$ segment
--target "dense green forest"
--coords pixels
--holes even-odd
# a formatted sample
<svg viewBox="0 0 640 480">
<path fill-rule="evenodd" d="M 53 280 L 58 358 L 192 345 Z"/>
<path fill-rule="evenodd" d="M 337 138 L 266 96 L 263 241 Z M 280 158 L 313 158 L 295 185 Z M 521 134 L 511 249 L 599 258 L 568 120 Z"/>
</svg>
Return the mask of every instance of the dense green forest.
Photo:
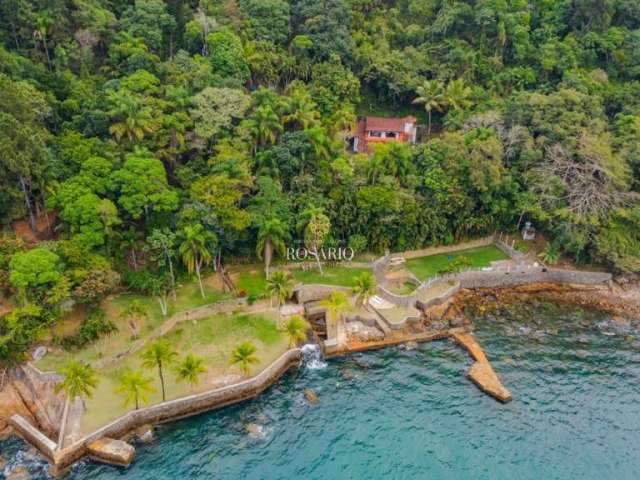
<svg viewBox="0 0 640 480">
<path fill-rule="evenodd" d="M 640 4 L 631 0 L 1 0 L 0 9 L 0 218 L 7 232 L 0 239 L 0 288 L 19 297 L 24 306 L 13 310 L 4 321 L 0 351 L 20 351 L 29 334 L 70 300 L 92 305 L 119 284 L 151 292 L 165 290 L 181 267 L 195 272 L 222 259 L 253 256 L 270 246 L 303 240 L 310 230 L 322 233 L 325 245 L 348 244 L 358 251 L 394 251 L 459 241 L 499 230 L 513 230 L 522 219 L 531 221 L 565 254 L 580 262 L 595 262 L 624 273 L 640 272 Z M 432 132 L 419 145 L 389 144 L 368 155 L 348 153 L 346 140 L 357 115 L 372 111 L 390 116 L 413 111 Z M 26 219 L 34 225 L 44 211 L 56 211 L 56 239 L 28 250 L 10 234 L 12 221 Z"/>
</svg>

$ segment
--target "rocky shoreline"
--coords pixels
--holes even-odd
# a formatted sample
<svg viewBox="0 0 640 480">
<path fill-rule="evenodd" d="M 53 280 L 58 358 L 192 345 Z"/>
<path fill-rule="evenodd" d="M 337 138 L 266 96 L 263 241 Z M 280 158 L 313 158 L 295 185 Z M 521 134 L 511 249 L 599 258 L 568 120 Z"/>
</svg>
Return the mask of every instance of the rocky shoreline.
<svg viewBox="0 0 640 480">
<path fill-rule="evenodd" d="M 498 307 L 505 304 L 510 304 L 536 300 L 548 300 L 557 303 L 578 306 L 584 308 L 599 310 L 610 314 L 617 318 L 627 317 L 636 319 L 640 319 L 640 283 L 627 283 L 623 284 L 612 282 L 608 285 L 586 285 L 539 283 L 498 288 L 468 289 L 462 290 L 450 300 L 456 309 L 464 310 L 473 309 L 480 311 L 484 311 Z"/>
</svg>

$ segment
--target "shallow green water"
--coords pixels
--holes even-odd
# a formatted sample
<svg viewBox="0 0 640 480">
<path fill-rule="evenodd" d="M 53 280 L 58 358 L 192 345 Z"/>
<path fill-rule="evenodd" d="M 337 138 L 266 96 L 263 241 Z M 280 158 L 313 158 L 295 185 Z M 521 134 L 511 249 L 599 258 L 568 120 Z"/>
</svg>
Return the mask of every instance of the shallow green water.
<svg viewBox="0 0 640 480">
<path fill-rule="evenodd" d="M 504 308 L 501 312 L 476 319 L 476 334 L 515 400 L 504 406 L 480 393 L 464 376 L 470 362 L 466 354 L 448 341 L 425 344 L 414 350 L 392 348 L 329 362 L 325 369 L 294 371 L 255 401 L 160 427 L 154 444 L 139 446 L 136 462 L 126 471 L 83 461 L 72 470 L 72 479 L 297 479 L 411 479 L 640 479 L 640 332 L 637 325 L 618 325 L 602 314 L 543 304 Z M 42 478 L 43 464 L 28 454 L 24 445 L 12 440 L 0 445 L 0 452 L 8 463 L 5 474 L 18 464 L 28 465 L 35 478 Z M 319 403 L 311 407 L 303 394 L 307 387 L 318 393 Z"/>
</svg>

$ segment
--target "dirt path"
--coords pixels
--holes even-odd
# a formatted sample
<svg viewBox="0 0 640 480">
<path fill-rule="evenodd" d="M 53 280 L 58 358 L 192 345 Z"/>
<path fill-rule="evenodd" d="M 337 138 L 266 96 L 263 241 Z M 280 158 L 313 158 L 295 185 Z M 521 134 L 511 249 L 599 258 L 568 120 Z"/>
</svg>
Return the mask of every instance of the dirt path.
<svg viewBox="0 0 640 480">
<path fill-rule="evenodd" d="M 169 318 L 151 334 L 143 339 L 135 341 L 125 350 L 93 363 L 95 368 L 100 369 L 110 365 L 118 361 L 124 357 L 140 351 L 152 342 L 170 332 L 181 322 L 197 320 L 215 315 L 232 313 L 239 311 L 244 314 L 253 314 L 265 312 L 272 309 L 268 301 L 260 301 L 248 306 L 246 299 L 235 298 L 195 308 L 175 314 Z"/>
</svg>

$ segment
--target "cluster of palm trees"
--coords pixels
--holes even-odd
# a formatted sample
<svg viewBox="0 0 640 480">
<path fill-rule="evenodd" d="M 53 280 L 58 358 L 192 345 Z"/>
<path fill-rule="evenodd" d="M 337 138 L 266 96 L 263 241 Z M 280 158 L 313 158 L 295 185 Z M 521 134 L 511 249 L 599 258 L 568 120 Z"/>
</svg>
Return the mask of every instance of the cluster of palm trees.
<svg viewBox="0 0 640 480">
<path fill-rule="evenodd" d="M 178 382 L 188 382 L 192 392 L 199 383 L 201 375 L 207 371 L 204 358 L 188 353 L 182 360 L 178 361 L 178 354 L 167 340 L 159 339 L 150 345 L 141 355 L 143 369 L 157 371 L 161 389 L 162 401 L 166 401 L 166 381 L 165 376 L 167 368 L 173 367 Z M 64 379 L 57 387 L 57 391 L 65 390 L 66 398 L 64 417 L 66 418 L 70 401 L 78 396 L 82 399 L 91 398 L 98 385 L 98 376 L 96 370 L 88 363 L 74 360 L 61 370 Z M 121 373 L 115 392 L 123 396 L 125 407 L 133 404 L 136 410 L 140 408 L 141 403 L 147 403 L 150 395 L 156 391 L 153 378 L 145 374 L 143 370 L 135 370 L 130 368 Z M 293 283 L 289 272 L 280 270 L 273 273 L 267 280 L 267 291 L 277 299 L 278 310 L 292 294 Z M 231 353 L 230 363 L 237 366 L 244 376 L 249 376 L 252 365 L 258 364 L 257 347 L 250 341 L 245 341 L 236 346 Z M 375 280 L 370 272 L 363 272 L 356 280 L 352 291 L 356 296 L 356 306 L 367 308 L 368 299 L 376 292 Z M 352 307 L 345 292 L 335 291 L 321 303 L 327 308 L 328 322 L 336 323 L 341 314 Z M 302 317 L 295 315 L 287 320 L 283 327 L 289 338 L 290 349 L 306 340 L 309 325 Z M 129 312 L 128 315 L 141 314 L 137 307 L 134 312 Z M 59 434 L 63 437 L 63 429 Z"/>
<path fill-rule="evenodd" d="M 448 109 L 457 110 L 462 110 L 470 107 L 472 103 L 471 100 L 472 91 L 470 87 L 466 86 L 463 79 L 458 79 L 452 81 L 445 85 L 443 82 L 436 80 L 427 80 L 421 85 L 417 87 L 416 92 L 419 96 L 413 100 L 413 104 L 423 104 L 428 115 L 428 135 L 431 136 L 432 118 L 432 111 L 436 110 L 441 113 Z"/>
</svg>

